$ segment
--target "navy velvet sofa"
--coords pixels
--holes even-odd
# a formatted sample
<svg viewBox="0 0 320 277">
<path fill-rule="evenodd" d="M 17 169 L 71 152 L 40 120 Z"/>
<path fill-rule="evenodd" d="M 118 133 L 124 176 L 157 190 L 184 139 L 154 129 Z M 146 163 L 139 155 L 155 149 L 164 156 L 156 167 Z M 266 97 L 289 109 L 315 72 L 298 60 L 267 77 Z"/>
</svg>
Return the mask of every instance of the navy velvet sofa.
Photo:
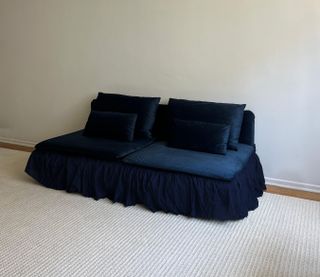
<svg viewBox="0 0 320 277">
<path fill-rule="evenodd" d="M 205 219 L 232 220 L 242 219 L 248 215 L 248 211 L 253 210 L 258 207 L 258 199 L 265 189 L 265 182 L 262 168 L 255 150 L 254 130 L 255 122 L 255 115 L 250 111 L 244 111 L 239 143 L 237 151 L 228 150 L 226 155 L 213 154 L 168 147 L 166 142 L 168 133 L 168 105 L 159 105 L 153 129 L 153 138 L 148 139 L 142 138 L 129 142 L 100 138 L 83 136 L 83 130 L 47 140 L 37 144 L 28 161 L 26 168 L 26 172 L 40 183 L 46 187 L 84 195 L 95 199 L 108 198 L 113 201 L 122 203 L 126 206 L 141 204 L 153 212 L 160 211 Z"/>
</svg>

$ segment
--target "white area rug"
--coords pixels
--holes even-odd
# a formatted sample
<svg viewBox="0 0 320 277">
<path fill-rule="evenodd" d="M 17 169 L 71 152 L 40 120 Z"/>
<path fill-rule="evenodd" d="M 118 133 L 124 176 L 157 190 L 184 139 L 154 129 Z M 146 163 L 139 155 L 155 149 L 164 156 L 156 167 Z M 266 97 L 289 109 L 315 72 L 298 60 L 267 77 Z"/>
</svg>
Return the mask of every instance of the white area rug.
<svg viewBox="0 0 320 277">
<path fill-rule="evenodd" d="M 0 276 L 190 276 L 260 276 L 320 276 L 320 203 L 270 194 L 265 194 L 260 200 L 260 207 L 249 214 L 249 217 L 241 221 L 227 222 L 205 221 L 162 213 L 153 213 L 138 206 L 126 208 L 119 204 L 113 204 L 106 199 L 97 201 L 82 196 L 43 188 L 22 172 L 29 154 L 0 148 Z"/>
</svg>

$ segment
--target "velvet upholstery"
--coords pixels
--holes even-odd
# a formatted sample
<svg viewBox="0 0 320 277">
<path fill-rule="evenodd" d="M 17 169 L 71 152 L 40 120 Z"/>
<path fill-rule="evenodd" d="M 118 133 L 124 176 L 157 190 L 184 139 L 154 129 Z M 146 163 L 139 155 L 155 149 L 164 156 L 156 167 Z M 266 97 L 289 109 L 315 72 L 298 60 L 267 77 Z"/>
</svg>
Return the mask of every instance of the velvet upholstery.
<svg viewBox="0 0 320 277">
<path fill-rule="evenodd" d="M 195 151 L 205 152 L 215 154 L 226 154 L 228 141 L 230 132 L 230 126 L 228 125 L 196 121 L 192 121 L 176 119 L 173 119 L 171 127 L 171 130 L 168 142 L 168 146 L 178 148 L 187 149 Z"/>
<path fill-rule="evenodd" d="M 152 143 L 153 139 L 136 139 L 132 142 L 128 142 L 103 138 L 97 137 L 88 137 L 83 135 L 83 130 L 53 138 L 42 142 L 36 145 L 36 149 L 42 150 L 55 151 L 62 153 L 77 155 L 82 155 L 100 159 L 109 160 L 113 160 L 121 158 L 148 145 Z"/>
<path fill-rule="evenodd" d="M 154 137 L 160 140 L 168 140 L 169 136 L 169 112 L 168 105 L 164 104 L 159 104 L 157 111 L 156 118 L 153 128 L 152 132 Z"/>
<path fill-rule="evenodd" d="M 234 220 L 246 217 L 249 211 L 258 207 L 258 201 L 257 197 L 261 196 L 265 187 L 262 168 L 257 156 L 254 152 L 239 173 L 229 182 L 187 174 L 142 167 L 123 163 L 116 161 L 108 161 L 91 158 L 84 155 L 73 155 L 37 149 L 31 154 L 26 167 L 26 172 L 44 186 L 54 189 L 64 190 L 71 193 L 79 193 L 85 196 L 99 199 L 107 197 L 113 201 L 122 203 L 126 206 L 142 204 L 153 212 L 160 211 L 200 218 L 222 220 Z"/>
<path fill-rule="evenodd" d="M 83 134 L 89 137 L 101 137 L 123 141 L 133 141 L 136 122 L 137 118 L 136 114 L 123 113 L 111 112 L 107 112 L 91 111 Z"/>
<path fill-rule="evenodd" d="M 237 150 L 242 123 L 245 105 L 232 104 L 209 102 L 199 101 L 195 101 L 180 99 L 175 99 L 171 98 L 168 105 L 169 107 L 169 119 L 171 120 L 174 118 L 189 120 L 202 121 L 216 123 L 230 125 L 230 133 L 228 145 L 228 148 L 235 150 Z"/>
<path fill-rule="evenodd" d="M 153 129 L 153 136 L 160 140 L 168 140 L 169 132 L 168 128 L 169 124 L 168 125 L 169 117 L 169 112 L 168 105 L 164 104 L 159 104 L 155 122 Z M 249 110 L 244 110 L 243 118 L 239 140 L 239 143 L 247 144 L 253 146 L 255 145 L 255 133 L 254 135 L 255 127 L 254 129 L 255 123 L 255 116 L 253 112 Z"/>
<path fill-rule="evenodd" d="M 249 144 L 247 145 L 255 146 L 255 116 L 253 112 L 248 110 L 246 110 L 245 112 L 244 110 L 244 114 L 239 141 L 240 143 Z"/>
<path fill-rule="evenodd" d="M 92 102 L 91 106 L 93 110 L 100 111 L 106 111 L 137 114 L 137 119 L 136 123 L 135 136 L 139 138 L 152 138 L 152 133 L 151 133 L 155 119 L 158 106 L 160 99 L 159 97 L 148 97 L 132 96 L 117 94 L 112 94 L 99 92 L 96 100 Z"/>
<path fill-rule="evenodd" d="M 238 144 L 238 151 L 228 150 L 226 155 L 221 155 L 187 150 L 168 147 L 165 142 L 156 142 L 144 148 L 125 157 L 124 156 L 123 162 L 139 166 L 154 168 L 175 172 L 179 172 L 226 181 L 230 181 L 245 165 L 251 155 L 254 151 L 254 147 L 243 144 Z"/>
<path fill-rule="evenodd" d="M 154 141 L 150 139 L 136 139 L 132 142 L 122 142 L 114 140 L 99 138 L 89 138 L 84 136 L 81 131 L 55 138 L 39 143 L 29 158 L 25 171 L 44 186 L 55 189 L 60 189 L 98 199 L 107 197 L 113 201 L 122 203 L 126 206 L 138 204 L 142 204 L 153 212 L 160 211 L 200 218 L 223 220 L 234 220 L 246 217 L 249 211 L 258 207 L 258 197 L 262 195 L 266 187 L 262 168 L 254 147 L 254 115 L 249 111 L 245 111 L 239 141 L 239 151 L 227 151 L 226 156 L 198 152 L 167 147 L 163 142 L 152 144 Z M 169 114 L 167 105 L 159 105 L 157 116 L 152 132 L 157 139 L 167 140 L 169 133 Z M 207 160 L 208 155 L 223 158 L 219 159 Z M 135 157 L 134 163 L 142 165 L 131 164 L 129 159 Z M 200 159 L 193 154 L 202 154 Z M 97 100 L 93 100 L 92 107 L 94 107 Z M 163 169 L 170 162 L 170 167 Z M 171 162 L 174 157 L 175 163 Z M 151 156 L 155 157 L 153 162 Z M 165 157 L 161 158 L 166 153 Z"/>
</svg>

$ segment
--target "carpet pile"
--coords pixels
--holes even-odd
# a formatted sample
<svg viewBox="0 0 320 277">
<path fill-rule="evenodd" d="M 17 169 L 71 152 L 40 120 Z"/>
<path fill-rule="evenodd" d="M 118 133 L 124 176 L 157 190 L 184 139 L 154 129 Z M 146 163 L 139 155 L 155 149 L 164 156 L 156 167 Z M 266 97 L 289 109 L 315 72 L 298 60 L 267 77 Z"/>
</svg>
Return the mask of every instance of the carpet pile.
<svg viewBox="0 0 320 277">
<path fill-rule="evenodd" d="M 114 204 L 106 199 L 96 201 L 79 195 L 48 189 L 38 184 L 23 172 L 29 153 L 0 148 L 0 276 L 231 276 L 291 276 L 320 276 L 320 203 L 318 202 L 265 193 L 260 200 L 260 207 L 243 220 L 224 222 L 200 220 L 158 212 L 153 213 L 139 206 L 125 208 L 120 204 Z"/>
</svg>

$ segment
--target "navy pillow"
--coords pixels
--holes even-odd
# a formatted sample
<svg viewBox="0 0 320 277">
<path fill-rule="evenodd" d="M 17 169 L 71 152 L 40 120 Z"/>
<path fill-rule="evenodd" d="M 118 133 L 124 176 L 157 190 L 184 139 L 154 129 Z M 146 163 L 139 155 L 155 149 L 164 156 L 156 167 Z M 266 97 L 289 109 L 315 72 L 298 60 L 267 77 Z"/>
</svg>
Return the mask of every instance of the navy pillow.
<svg viewBox="0 0 320 277">
<path fill-rule="evenodd" d="M 91 111 L 87 122 L 85 127 L 84 134 L 85 136 L 102 137 L 110 139 L 120 140 L 125 141 L 132 141 L 134 137 L 134 132 L 137 118 L 136 114 L 123 113 L 111 112 L 105 112 Z"/>
<path fill-rule="evenodd" d="M 169 126 L 168 109 L 168 105 L 163 104 L 159 104 L 157 112 L 155 121 L 152 132 L 153 134 L 157 139 L 166 141 L 168 140 Z"/>
<path fill-rule="evenodd" d="M 174 119 L 172 123 L 172 129 L 169 137 L 168 146 L 178 148 L 189 149 L 191 150 L 205 152 L 219 154 L 226 154 L 227 150 L 227 145 L 229 137 L 230 131 L 230 126 L 222 124 L 218 124 L 205 122 L 193 121 L 188 121 L 184 120 Z"/>
<path fill-rule="evenodd" d="M 96 100 L 92 102 L 92 109 L 98 111 L 107 111 L 137 114 L 137 119 L 135 133 L 136 136 L 142 138 L 151 138 L 152 136 L 151 130 L 152 130 L 156 115 L 158 105 L 160 101 L 160 97 L 150 97 L 130 96 L 118 94 L 111 94 L 99 92 Z"/>
<path fill-rule="evenodd" d="M 233 150 L 237 150 L 237 147 L 241 130 L 242 123 L 245 104 L 232 104 L 209 102 L 199 101 L 195 101 L 179 99 L 169 99 L 169 115 L 171 119 L 175 118 L 187 120 L 202 121 L 221 124 L 230 125 L 230 134 L 228 142 L 228 148 Z"/>
</svg>

